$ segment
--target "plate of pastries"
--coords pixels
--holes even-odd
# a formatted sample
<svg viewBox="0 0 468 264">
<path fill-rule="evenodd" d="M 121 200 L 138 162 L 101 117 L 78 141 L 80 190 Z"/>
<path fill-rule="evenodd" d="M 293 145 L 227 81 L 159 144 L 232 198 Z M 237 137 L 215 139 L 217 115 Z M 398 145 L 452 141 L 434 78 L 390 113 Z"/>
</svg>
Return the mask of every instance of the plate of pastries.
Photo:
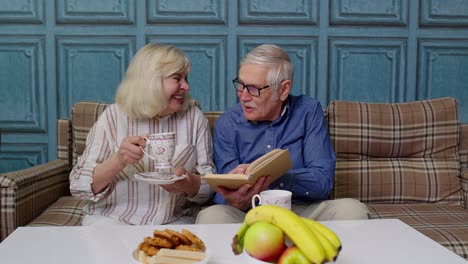
<svg viewBox="0 0 468 264">
<path fill-rule="evenodd" d="M 134 259 L 138 262 L 144 264 L 203 264 L 208 262 L 209 256 L 208 256 L 205 244 L 197 235 L 186 229 L 183 229 L 179 231 L 170 229 L 165 229 L 161 230 L 154 230 L 152 236 L 145 237 L 139 244 L 137 248 L 132 254 Z"/>
</svg>

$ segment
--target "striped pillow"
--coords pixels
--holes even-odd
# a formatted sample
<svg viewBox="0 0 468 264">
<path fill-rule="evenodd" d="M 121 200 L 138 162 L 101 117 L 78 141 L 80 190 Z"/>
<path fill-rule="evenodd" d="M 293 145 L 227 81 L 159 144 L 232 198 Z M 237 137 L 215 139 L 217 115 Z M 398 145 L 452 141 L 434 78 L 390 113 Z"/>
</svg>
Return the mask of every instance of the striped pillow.
<svg viewBox="0 0 468 264">
<path fill-rule="evenodd" d="M 352 197 L 368 203 L 402 203 L 435 202 L 461 205 L 460 166 L 458 152 L 459 130 L 457 107 L 457 101 L 452 98 L 438 99 L 405 103 L 372 103 L 337 101 L 331 102 L 328 106 L 329 131 L 337 155 L 334 198 Z"/>
</svg>

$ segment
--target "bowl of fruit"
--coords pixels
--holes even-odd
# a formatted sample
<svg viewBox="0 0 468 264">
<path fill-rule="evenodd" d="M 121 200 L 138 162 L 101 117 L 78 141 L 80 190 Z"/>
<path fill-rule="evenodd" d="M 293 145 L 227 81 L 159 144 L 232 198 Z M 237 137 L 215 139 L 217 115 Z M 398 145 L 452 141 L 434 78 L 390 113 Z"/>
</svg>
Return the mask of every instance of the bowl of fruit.
<svg viewBox="0 0 468 264">
<path fill-rule="evenodd" d="M 257 264 L 261 264 L 276 263 L 280 264 L 291 263 L 322 263 L 335 261 L 339 254 L 342 247 L 341 242 L 336 233 L 324 225 L 316 221 L 301 217 L 289 210 L 278 206 L 270 205 L 263 205 L 251 209 L 246 215 L 244 221 L 234 237 L 231 245 L 233 250 L 234 254 L 242 254 L 248 263 Z"/>
</svg>

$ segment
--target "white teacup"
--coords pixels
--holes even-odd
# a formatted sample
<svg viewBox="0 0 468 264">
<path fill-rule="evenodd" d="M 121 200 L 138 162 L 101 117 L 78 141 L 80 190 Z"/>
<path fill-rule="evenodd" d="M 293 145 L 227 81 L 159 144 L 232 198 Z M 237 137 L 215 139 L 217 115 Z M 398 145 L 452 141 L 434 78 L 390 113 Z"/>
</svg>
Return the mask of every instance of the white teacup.
<svg viewBox="0 0 468 264">
<path fill-rule="evenodd" d="M 172 168 L 172 159 L 174 154 L 175 148 L 175 132 L 170 132 L 164 133 L 151 134 L 146 137 L 142 137 L 147 141 L 145 149 L 142 148 L 143 152 L 151 159 L 155 161 L 155 169 L 165 169 Z M 144 150 L 147 149 L 147 151 Z"/>
<path fill-rule="evenodd" d="M 275 205 L 283 207 L 289 210 L 291 209 L 291 204 L 292 194 L 290 191 L 282 190 L 266 190 L 264 191 L 263 191 L 259 194 L 254 195 L 252 198 L 252 208 L 256 207 L 257 205 L 257 199 L 258 201 L 258 205 Z"/>
</svg>

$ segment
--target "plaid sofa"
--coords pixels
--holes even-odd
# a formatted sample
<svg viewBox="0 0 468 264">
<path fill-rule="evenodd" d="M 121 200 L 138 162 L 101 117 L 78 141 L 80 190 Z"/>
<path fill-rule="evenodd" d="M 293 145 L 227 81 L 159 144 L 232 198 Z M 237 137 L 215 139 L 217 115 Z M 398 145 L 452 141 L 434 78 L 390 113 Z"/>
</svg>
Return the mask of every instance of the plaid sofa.
<svg viewBox="0 0 468 264">
<path fill-rule="evenodd" d="M 459 125 L 456 101 L 450 98 L 439 99 L 400 104 L 377 104 L 336 101 L 330 103 L 326 110 L 331 135 L 337 155 L 337 168 L 333 198 L 350 197 L 356 198 L 368 204 L 374 218 L 398 218 L 468 260 L 468 211 L 465 207 L 468 199 L 468 125 Z M 68 175 L 77 158 L 84 150 L 87 133 L 107 105 L 103 103 L 89 102 L 79 102 L 72 108 L 72 119 L 58 119 L 58 159 L 32 168 L 0 175 L 0 242 L 19 226 L 67 226 L 80 225 L 83 215 L 81 210 L 85 202 L 70 196 L 69 191 Z M 211 127 L 221 112 L 205 112 Z"/>
<path fill-rule="evenodd" d="M 458 121 L 457 102 L 452 98 L 438 99 L 406 103 L 388 104 L 335 101 L 327 106 L 329 131 L 337 155 L 335 178 L 334 198 L 352 197 L 367 203 L 373 218 L 397 218 L 468 260 L 468 212 L 467 208 L 468 194 L 468 125 L 460 125 Z"/>
<path fill-rule="evenodd" d="M 22 170 L 0 174 L 0 242 L 4 239 L 19 226 L 72 226 L 81 225 L 83 214 L 81 209 L 87 202 L 70 196 L 69 185 L 69 174 L 77 159 L 84 151 L 87 134 L 99 116 L 109 104 L 94 102 L 78 102 L 73 106 L 71 119 L 58 119 L 57 124 L 57 141 L 58 159 L 53 161 Z M 214 122 L 221 112 L 204 112 L 212 129 Z M 195 106 L 199 103 L 194 101 Z"/>
</svg>

